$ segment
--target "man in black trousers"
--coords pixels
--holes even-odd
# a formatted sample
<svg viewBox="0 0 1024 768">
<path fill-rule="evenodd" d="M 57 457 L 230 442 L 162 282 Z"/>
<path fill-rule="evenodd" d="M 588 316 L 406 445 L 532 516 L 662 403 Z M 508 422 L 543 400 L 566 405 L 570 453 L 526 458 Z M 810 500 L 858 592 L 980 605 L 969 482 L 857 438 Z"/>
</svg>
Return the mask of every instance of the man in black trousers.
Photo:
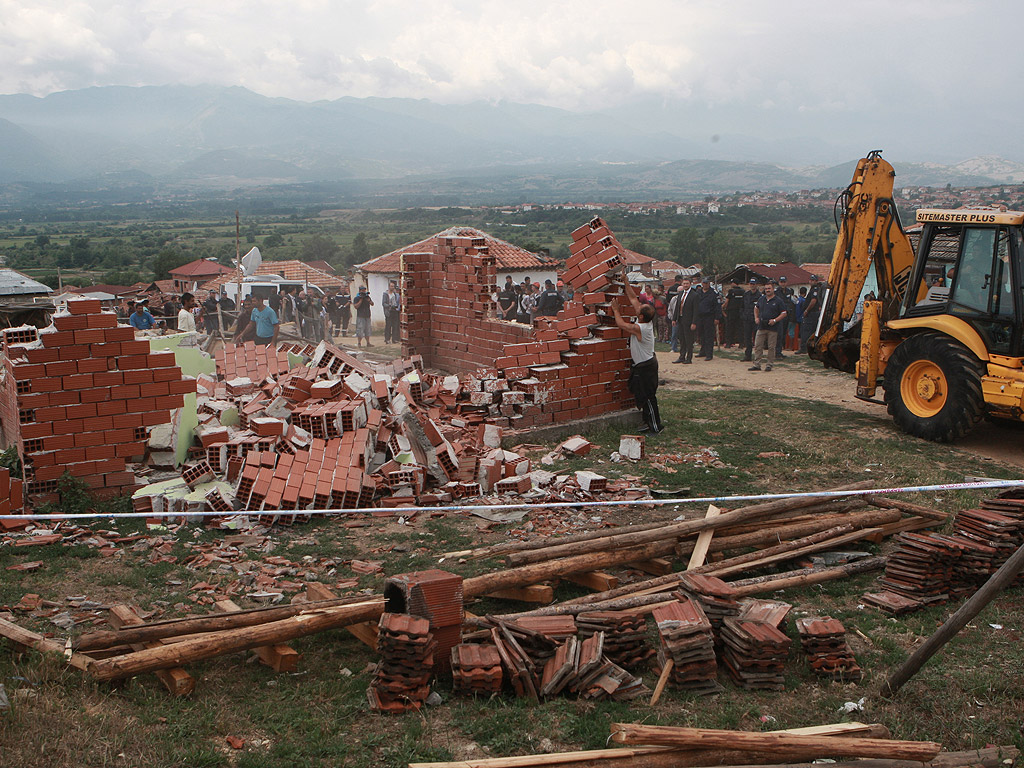
<svg viewBox="0 0 1024 768">
<path fill-rule="evenodd" d="M 696 327 L 696 311 L 700 290 L 694 288 L 689 278 L 683 278 L 680 287 L 677 292 L 677 297 L 673 299 L 675 303 L 675 312 L 672 319 L 678 326 L 679 357 L 672 363 L 691 364 Z"/>
</svg>

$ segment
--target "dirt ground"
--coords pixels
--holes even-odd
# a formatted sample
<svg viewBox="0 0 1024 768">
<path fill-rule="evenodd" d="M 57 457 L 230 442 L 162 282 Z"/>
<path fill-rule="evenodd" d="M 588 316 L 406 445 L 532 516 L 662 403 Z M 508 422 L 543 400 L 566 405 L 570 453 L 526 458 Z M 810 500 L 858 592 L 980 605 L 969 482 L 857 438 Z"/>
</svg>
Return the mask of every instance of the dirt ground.
<svg viewBox="0 0 1024 768">
<path fill-rule="evenodd" d="M 714 359 L 706 361 L 695 356 L 692 365 L 674 364 L 677 355 L 670 352 L 658 352 L 660 376 L 671 387 L 729 387 L 761 390 L 788 396 L 830 403 L 877 419 L 879 429 L 896 430 L 884 406 L 859 400 L 855 397 L 856 385 L 852 375 L 824 368 L 802 356 L 787 352 L 785 359 L 777 361 L 772 371 L 749 372 L 750 364 L 745 362 L 732 350 L 721 353 L 717 350 Z M 977 456 L 1024 468 L 1024 431 L 982 421 L 956 447 Z M 884 394 L 880 388 L 877 396 L 880 400 Z"/>
</svg>

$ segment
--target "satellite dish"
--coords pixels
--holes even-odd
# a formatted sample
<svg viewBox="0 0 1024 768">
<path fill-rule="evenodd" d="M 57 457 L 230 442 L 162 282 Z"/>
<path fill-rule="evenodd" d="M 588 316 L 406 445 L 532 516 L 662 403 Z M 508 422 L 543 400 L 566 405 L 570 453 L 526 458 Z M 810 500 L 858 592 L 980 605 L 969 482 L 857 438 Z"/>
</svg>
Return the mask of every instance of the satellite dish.
<svg viewBox="0 0 1024 768">
<path fill-rule="evenodd" d="M 262 262 L 262 257 L 258 247 L 254 246 L 246 255 L 241 258 L 241 267 L 244 277 L 252 276 L 256 271 Z"/>
</svg>

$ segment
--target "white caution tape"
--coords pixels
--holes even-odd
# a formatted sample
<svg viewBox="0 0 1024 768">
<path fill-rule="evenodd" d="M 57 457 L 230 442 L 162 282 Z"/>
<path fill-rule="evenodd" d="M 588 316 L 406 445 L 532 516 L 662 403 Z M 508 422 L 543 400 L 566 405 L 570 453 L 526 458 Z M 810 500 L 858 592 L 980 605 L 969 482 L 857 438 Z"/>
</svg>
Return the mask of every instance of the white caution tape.
<svg viewBox="0 0 1024 768">
<path fill-rule="evenodd" d="M 421 507 L 409 506 L 342 509 L 286 510 L 243 510 L 231 512 L 215 511 L 134 512 L 99 514 L 94 512 L 69 514 L 0 515 L 0 519 L 23 520 L 61 520 L 84 519 L 220 517 L 291 515 L 333 516 L 381 513 L 392 513 L 410 515 L 420 512 L 445 512 L 508 511 L 542 507 L 549 509 L 642 506 L 656 507 L 698 503 L 718 503 L 777 500 L 791 498 L 828 498 L 901 493 L 1008 488 L 1024 486 L 1024 480 L 987 480 L 987 481 L 840 491 L 823 491 L 746 495 L 600 501 L 538 502 L 507 504 L 456 505 Z"/>
</svg>

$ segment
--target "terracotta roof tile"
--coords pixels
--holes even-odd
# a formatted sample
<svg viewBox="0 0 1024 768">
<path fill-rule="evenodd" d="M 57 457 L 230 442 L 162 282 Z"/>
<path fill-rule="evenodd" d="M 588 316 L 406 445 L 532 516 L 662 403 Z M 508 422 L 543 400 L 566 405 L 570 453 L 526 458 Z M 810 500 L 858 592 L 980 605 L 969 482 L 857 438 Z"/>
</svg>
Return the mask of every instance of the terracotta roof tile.
<svg viewBox="0 0 1024 768">
<path fill-rule="evenodd" d="M 199 259 L 168 271 L 170 275 L 178 278 L 197 277 L 211 275 L 218 275 L 233 272 L 232 268 L 220 264 L 216 262 L 205 259 Z"/>
<path fill-rule="evenodd" d="M 439 239 L 446 237 L 460 237 L 483 238 L 488 245 L 490 255 L 494 255 L 497 271 L 510 270 L 540 269 L 546 266 L 554 267 L 554 263 L 512 244 L 494 237 L 480 230 L 469 227 L 453 227 L 437 233 L 425 239 L 400 248 L 359 265 L 356 267 L 365 272 L 390 274 L 400 272 L 400 258 L 402 254 L 413 253 L 431 252 Z"/>
</svg>

